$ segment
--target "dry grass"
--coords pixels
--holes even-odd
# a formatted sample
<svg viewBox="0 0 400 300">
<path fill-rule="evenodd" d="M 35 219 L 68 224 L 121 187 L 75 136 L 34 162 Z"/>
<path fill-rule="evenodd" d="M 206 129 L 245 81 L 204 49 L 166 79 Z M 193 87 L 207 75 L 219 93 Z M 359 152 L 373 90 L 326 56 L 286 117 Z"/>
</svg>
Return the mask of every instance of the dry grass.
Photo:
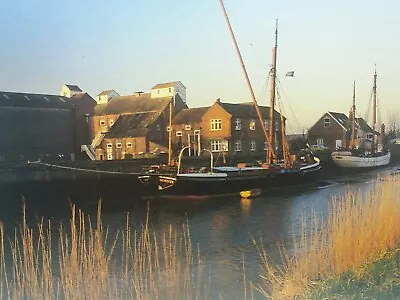
<svg viewBox="0 0 400 300">
<path fill-rule="evenodd" d="M 359 267 L 364 264 L 374 261 L 383 255 L 400 244 L 400 228 L 398 221 L 400 217 L 399 180 L 394 177 L 386 177 L 377 181 L 368 195 L 362 195 L 358 192 L 348 192 L 342 199 L 333 199 L 327 219 L 324 223 L 314 214 L 309 224 L 303 219 L 302 234 L 300 238 L 294 238 L 294 252 L 289 255 L 282 247 L 283 268 L 278 268 L 270 265 L 266 254 L 262 247 L 259 248 L 263 262 L 264 269 L 262 276 L 265 282 L 265 286 L 258 287 L 265 297 L 276 299 L 292 299 L 305 295 L 313 289 L 317 282 Z"/>
<path fill-rule="evenodd" d="M 3 225 L 0 229 L 0 298 L 5 299 L 171 299 L 197 299 L 206 298 L 207 291 L 202 281 L 203 263 L 198 252 L 193 251 L 189 232 L 189 228 L 186 224 L 177 229 L 169 227 L 160 236 L 150 229 L 148 219 L 140 231 L 131 231 L 129 224 L 129 216 L 127 216 L 125 230 L 116 234 L 113 238 L 109 238 L 108 230 L 103 228 L 99 206 L 96 223 L 73 207 L 70 223 L 67 227 L 60 225 L 58 237 L 54 235 L 51 222 L 46 223 L 42 220 L 34 230 L 28 227 L 24 208 L 23 223 L 10 240 L 8 253 L 11 253 L 11 259 L 7 256 L 5 248 L 9 245 L 5 241 Z"/>
</svg>

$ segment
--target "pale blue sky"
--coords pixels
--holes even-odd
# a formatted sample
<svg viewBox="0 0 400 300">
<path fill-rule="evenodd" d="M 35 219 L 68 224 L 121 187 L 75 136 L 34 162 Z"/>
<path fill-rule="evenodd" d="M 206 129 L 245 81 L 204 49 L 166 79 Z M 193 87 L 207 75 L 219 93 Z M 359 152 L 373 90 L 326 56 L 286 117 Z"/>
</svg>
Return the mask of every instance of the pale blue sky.
<svg viewBox="0 0 400 300">
<path fill-rule="evenodd" d="M 93 96 L 105 89 L 115 89 L 121 94 L 128 94 L 137 90 L 148 91 L 155 83 L 179 80 L 187 87 L 188 105 L 192 107 L 211 105 L 218 96 L 222 101 L 236 103 L 250 100 L 250 95 L 220 8 L 218 0 L 133 0 L 129 1 L 73 0 L 66 1 L 22 0 L 0 1 L 0 22 L 0 90 L 57 94 L 63 83 L 76 84 Z M 378 2 L 370 0 L 303 1 L 293 0 L 265 1 L 259 0 L 224 0 L 260 105 L 269 105 L 265 85 L 273 47 L 275 19 L 279 18 L 279 37 L 278 70 L 285 93 L 283 103 L 291 131 L 297 132 L 310 126 L 326 111 L 348 112 L 351 103 L 353 79 L 357 81 L 357 107 L 359 116 L 365 116 L 371 92 L 373 69 L 376 62 L 378 74 L 378 94 L 381 104 L 381 117 L 386 120 L 390 112 L 400 111 L 400 2 L 390 0 Z M 295 78 L 285 78 L 284 74 L 290 70 L 295 70 Z M 299 125 L 295 123 L 289 104 L 296 113 Z"/>
</svg>

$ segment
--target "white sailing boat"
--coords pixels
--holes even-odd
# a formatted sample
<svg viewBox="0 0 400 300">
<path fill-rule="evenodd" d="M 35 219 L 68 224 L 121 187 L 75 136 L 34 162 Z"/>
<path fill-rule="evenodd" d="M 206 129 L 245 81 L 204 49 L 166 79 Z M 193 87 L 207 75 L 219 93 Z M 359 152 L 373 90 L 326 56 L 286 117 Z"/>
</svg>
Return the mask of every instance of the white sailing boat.
<svg viewBox="0 0 400 300">
<path fill-rule="evenodd" d="M 373 91 L 373 107 L 372 140 L 368 140 L 363 137 L 355 137 L 355 126 L 356 122 L 355 113 L 355 83 L 354 81 L 353 96 L 353 103 L 350 116 L 351 126 L 351 134 L 350 141 L 345 150 L 341 151 L 335 151 L 331 153 L 331 157 L 335 165 L 336 165 L 342 168 L 372 168 L 384 166 L 389 164 L 391 155 L 390 151 L 384 147 L 383 148 L 382 142 L 378 142 L 379 138 L 376 129 L 377 96 L 377 74 L 375 68 Z"/>
</svg>

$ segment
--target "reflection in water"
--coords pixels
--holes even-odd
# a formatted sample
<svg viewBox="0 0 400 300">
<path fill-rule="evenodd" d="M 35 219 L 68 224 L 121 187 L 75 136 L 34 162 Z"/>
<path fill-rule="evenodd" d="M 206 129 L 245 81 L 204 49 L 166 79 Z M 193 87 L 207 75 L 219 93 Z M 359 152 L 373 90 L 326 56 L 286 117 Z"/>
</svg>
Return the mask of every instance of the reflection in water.
<svg viewBox="0 0 400 300">
<path fill-rule="evenodd" d="M 330 201 L 334 195 L 342 195 L 350 189 L 359 189 L 367 193 L 371 190 L 370 180 L 376 178 L 377 173 L 369 173 L 355 177 L 351 176 L 338 178 L 323 186 L 302 188 L 295 188 L 267 193 L 253 199 L 242 199 L 238 197 L 215 199 L 208 201 L 191 202 L 155 199 L 151 201 L 144 201 L 135 197 L 134 192 L 128 189 L 108 189 L 103 187 L 100 191 L 96 185 L 74 186 L 55 185 L 43 187 L 27 186 L 16 188 L 1 188 L 2 209 L 0 211 L 0 221 L 4 222 L 7 233 L 11 234 L 22 218 L 21 195 L 24 195 L 31 224 L 37 221 L 37 215 L 67 224 L 70 214 L 70 204 L 74 203 L 79 208 L 90 214 L 96 214 L 97 203 L 101 198 L 103 210 L 102 216 L 103 224 L 108 227 L 111 236 L 119 230 L 123 230 L 126 225 L 126 217 L 129 212 L 129 225 L 133 231 L 140 229 L 148 214 L 150 228 L 160 235 L 170 225 L 176 228 L 181 228 L 182 224 L 189 224 L 193 249 L 198 247 L 206 265 L 205 276 L 210 278 L 210 298 L 239 299 L 243 298 L 243 261 L 244 259 L 247 279 L 256 284 L 260 283 L 260 263 L 259 254 L 254 244 L 254 240 L 262 244 L 273 263 L 280 264 L 280 257 L 278 243 L 283 243 L 290 252 L 293 234 L 299 235 L 302 217 L 309 220 L 313 211 L 323 218 L 327 214 Z"/>
</svg>

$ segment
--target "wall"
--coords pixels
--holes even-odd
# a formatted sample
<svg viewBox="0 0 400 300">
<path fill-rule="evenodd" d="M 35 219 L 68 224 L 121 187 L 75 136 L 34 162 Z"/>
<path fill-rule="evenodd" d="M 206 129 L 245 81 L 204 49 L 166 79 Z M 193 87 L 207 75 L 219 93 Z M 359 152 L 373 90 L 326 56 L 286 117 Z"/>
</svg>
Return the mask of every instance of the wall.
<svg viewBox="0 0 400 300">
<path fill-rule="evenodd" d="M 336 148 L 336 140 L 342 140 L 343 147 L 345 143 L 345 134 L 346 130 L 337 123 L 330 115 L 326 113 L 313 125 L 313 127 L 309 129 L 308 134 L 309 144 L 312 145 L 317 144 L 317 139 L 323 138 L 324 142 L 324 146 L 327 146 L 333 152 Z M 324 125 L 324 118 L 330 118 L 330 126 L 325 128 Z"/>
</svg>

